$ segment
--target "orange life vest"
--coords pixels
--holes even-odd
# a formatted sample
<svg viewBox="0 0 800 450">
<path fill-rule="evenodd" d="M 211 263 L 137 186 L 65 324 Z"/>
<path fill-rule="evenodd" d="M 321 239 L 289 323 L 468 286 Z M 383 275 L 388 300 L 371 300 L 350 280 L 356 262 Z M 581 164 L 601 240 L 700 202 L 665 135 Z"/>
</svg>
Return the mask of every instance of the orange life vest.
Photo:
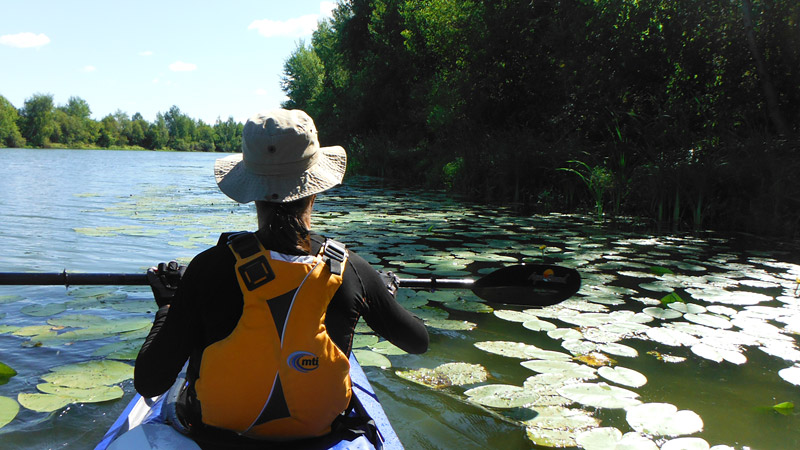
<svg viewBox="0 0 800 450">
<path fill-rule="evenodd" d="M 320 436 L 330 432 L 331 423 L 348 405 L 352 393 L 348 358 L 333 342 L 326 331 L 325 318 L 328 305 L 340 285 L 347 258 L 347 252 L 342 244 L 328 239 L 317 256 L 292 256 L 266 250 L 253 233 L 243 233 L 230 238 L 229 245 L 236 258 L 236 273 L 244 300 L 242 315 L 232 334 L 204 349 L 196 390 L 204 424 L 235 431 L 245 436 L 281 440 Z"/>
</svg>

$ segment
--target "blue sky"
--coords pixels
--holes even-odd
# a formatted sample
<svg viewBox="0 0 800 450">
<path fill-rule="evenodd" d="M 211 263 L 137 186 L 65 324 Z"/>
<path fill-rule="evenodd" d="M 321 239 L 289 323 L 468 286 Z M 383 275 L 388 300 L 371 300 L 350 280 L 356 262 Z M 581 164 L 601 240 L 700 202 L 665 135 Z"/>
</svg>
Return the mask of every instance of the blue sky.
<svg viewBox="0 0 800 450">
<path fill-rule="evenodd" d="M 123 2 L 110 1 L 0 0 L 0 94 L 19 109 L 34 93 L 53 94 L 56 105 L 65 104 L 70 96 L 79 96 L 89 103 L 93 118 L 99 119 L 119 109 L 131 116 L 138 111 L 149 121 L 175 104 L 188 116 L 213 124 L 218 117 L 225 121 L 230 115 L 241 122 L 257 111 L 278 108 L 285 97 L 280 87 L 283 63 L 301 40 L 309 41 L 318 20 L 329 16 L 336 2 L 300 0 L 221 1 L 147 0 Z"/>
</svg>

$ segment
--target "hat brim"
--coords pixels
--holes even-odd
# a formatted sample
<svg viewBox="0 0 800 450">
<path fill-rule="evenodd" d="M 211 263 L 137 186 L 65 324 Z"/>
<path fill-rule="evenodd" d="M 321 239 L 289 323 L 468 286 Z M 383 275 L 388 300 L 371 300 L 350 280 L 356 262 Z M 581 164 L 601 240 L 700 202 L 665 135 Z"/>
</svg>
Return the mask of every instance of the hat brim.
<svg viewBox="0 0 800 450">
<path fill-rule="evenodd" d="M 293 201 L 327 190 L 341 183 L 345 172 L 347 159 L 345 149 L 339 146 L 319 148 L 319 157 L 311 167 L 302 173 L 300 177 L 295 175 L 285 176 L 267 176 L 256 174 L 247 170 L 242 160 L 244 156 L 240 153 L 216 160 L 214 169 L 216 181 L 221 191 L 232 199 L 240 203 L 247 203 L 253 201 L 264 201 L 282 203 Z"/>
</svg>

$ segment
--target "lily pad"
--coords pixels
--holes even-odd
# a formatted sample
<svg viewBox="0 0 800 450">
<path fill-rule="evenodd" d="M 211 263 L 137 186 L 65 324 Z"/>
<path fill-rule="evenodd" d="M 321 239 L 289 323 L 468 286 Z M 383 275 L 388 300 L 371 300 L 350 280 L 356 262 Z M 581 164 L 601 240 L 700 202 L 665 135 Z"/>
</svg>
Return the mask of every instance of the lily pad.
<svg viewBox="0 0 800 450">
<path fill-rule="evenodd" d="M 28 305 L 22 308 L 21 308 L 20 312 L 27 315 L 37 317 L 43 317 L 55 315 L 65 311 L 66 309 L 66 303 L 49 303 L 47 304 L 38 304 Z"/>
<path fill-rule="evenodd" d="M 576 443 L 573 432 L 569 430 L 548 429 L 533 427 L 526 427 L 526 432 L 528 439 L 538 446 L 557 448 L 576 447 Z"/>
<path fill-rule="evenodd" d="M 19 411 L 19 404 L 14 399 L 2 396 L 0 396 L 0 428 L 5 426 L 15 418 Z"/>
<path fill-rule="evenodd" d="M 707 311 L 704 306 L 691 303 L 686 303 L 674 302 L 667 305 L 670 309 L 686 314 L 701 314 Z"/>
<path fill-rule="evenodd" d="M 548 331 L 547 334 L 550 338 L 555 339 L 561 339 L 565 340 L 569 339 L 576 340 L 580 339 L 583 337 L 581 332 L 575 329 L 569 328 L 556 328 L 558 329 Z"/>
<path fill-rule="evenodd" d="M 538 319 L 533 319 L 523 323 L 523 327 L 530 330 L 535 331 L 549 331 L 556 330 L 558 327 L 550 322 Z"/>
<path fill-rule="evenodd" d="M 651 440 L 638 433 L 630 432 L 623 435 L 618 429 L 611 427 L 598 427 L 581 433 L 577 435 L 576 440 L 580 447 L 586 450 L 613 450 L 617 449 L 622 450 L 632 449 L 643 450 L 658 450 L 658 446 Z"/>
<path fill-rule="evenodd" d="M 353 353 L 356 357 L 360 365 L 365 367 L 368 366 L 384 368 L 392 367 L 391 361 L 383 354 L 368 350 L 362 349 L 354 349 Z"/>
<path fill-rule="evenodd" d="M 530 391 L 518 386 L 502 384 L 493 384 L 491 385 L 486 385 L 467 390 L 464 394 L 469 397 L 469 400 L 480 404 L 486 406 L 498 408 L 514 408 L 532 404 L 538 400 L 539 396 L 536 392 Z"/>
<path fill-rule="evenodd" d="M 19 328 L 12 333 L 17 336 L 33 336 L 40 335 L 52 331 L 52 327 L 48 325 L 33 325 Z"/>
<path fill-rule="evenodd" d="M 50 394 L 32 393 L 19 393 L 17 400 L 25 408 L 38 412 L 52 412 L 60 409 L 74 402 L 71 398 Z"/>
<path fill-rule="evenodd" d="M 9 303 L 19 301 L 24 299 L 24 297 L 17 295 L 12 295 L 0 295 L 0 304 L 7 303 Z"/>
<path fill-rule="evenodd" d="M 445 308 L 462 311 L 468 312 L 483 313 L 491 313 L 495 310 L 493 308 L 484 303 L 476 301 L 470 301 L 459 298 L 458 300 L 450 301 L 442 303 Z"/>
<path fill-rule="evenodd" d="M 513 358 L 526 359 L 533 358 L 532 353 L 541 350 L 541 349 L 535 346 L 518 342 L 502 341 L 483 341 L 474 343 L 474 346 L 484 351 L 495 354 Z"/>
<path fill-rule="evenodd" d="M 408 353 L 393 344 L 390 341 L 384 340 L 370 346 L 370 350 L 380 353 L 384 355 L 403 355 Z"/>
<path fill-rule="evenodd" d="M 139 330 L 148 329 L 152 323 L 150 318 L 131 318 L 127 319 L 109 320 L 105 322 L 100 322 L 87 328 L 83 328 L 41 338 L 34 337 L 32 340 L 41 342 L 45 344 L 55 344 L 82 341 L 100 339 L 115 336 L 122 333 Z"/>
<path fill-rule="evenodd" d="M 648 382 L 646 376 L 634 370 L 618 366 L 616 367 L 601 367 L 598 369 L 598 373 L 601 377 L 618 384 L 631 387 L 639 387 L 644 385 Z"/>
<path fill-rule="evenodd" d="M 129 300 L 124 301 L 115 301 L 110 304 L 113 309 L 121 312 L 134 313 L 153 313 L 158 310 L 157 304 L 152 300 L 141 300 L 137 301 Z"/>
<path fill-rule="evenodd" d="M 644 308 L 642 312 L 651 316 L 657 319 L 667 320 L 681 317 L 683 315 L 681 312 L 674 310 L 655 307 L 648 307 Z"/>
<path fill-rule="evenodd" d="M 104 356 L 109 359 L 134 361 L 135 360 L 144 341 L 143 339 L 136 340 L 116 342 L 102 346 L 93 352 L 93 356 Z"/>
<path fill-rule="evenodd" d="M 625 408 L 641 404 L 641 401 L 637 399 L 638 394 L 629 390 L 609 385 L 605 383 L 582 383 L 563 386 L 556 391 L 561 395 L 575 402 L 598 408 L 607 408 L 612 409 L 621 408 Z"/>
<path fill-rule="evenodd" d="M 700 341 L 693 336 L 689 334 L 679 330 L 668 328 L 660 327 L 658 328 L 651 328 L 645 332 L 646 336 L 652 340 L 665 345 L 674 346 L 689 346 L 694 345 Z"/>
<path fill-rule="evenodd" d="M 595 369 L 588 366 L 576 363 L 561 361 L 533 360 L 531 361 L 524 361 L 520 363 L 522 366 L 539 373 L 561 373 L 569 377 L 576 378 L 582 378 L 587 379 L 595 377 Z"/>
<path fill-rule="evenodd" d="M 53 326 L 80 328 L 82 328 L 107 323 L 109 320 L 104 317 L 95 315 L 85 314 L 71 314 L 67 315 L 63 315 L 49 319 L 48 319 L 47 323 Z"/>
<path fill-rule="evenodd" d="M 574 433 L 587 429 L 599 426 L 599 420 L 591 416 L 588 412 L 578 409 L 573 409 L 561 407 L 535 407 L 531 409 L 538 414 L 532 419 L 526 420 L 522 422 L 527 427 L 532 428 L 562 430 L 569 430 Z"/>
<path fill-rule="evenodd" d="M 713 328 L 728 329 L 733 327 L 733 324 L 728 319 L 721 316 L 706 313 L 702 314 L 694 314 L 688 313 L 683 316 L 688 321 Z"/>
<path fill-rule="evenodd" d="M 634 358 L 638 356 L 638 352 L 635 348 L 622 344 L 616 343 L 598 344 L 598 350 L 613 355 L 618 356 L 629 357 Z"/>
<path fill-rule="evenodd" d="M 124 381 L 133 377 L 133 366 L 119 361 L 99 360 L 67 365 L 53 368 L 51 372 L 42 376 L 42 379 L 50 383 L 62 386 L 88 389 L 96 386 L 109 385 Z"/>
<path fill-rule="evenodd" d="M 468 321 L 463 321 L 447 319 L 427 319 L 423 322 L 429 327 L 442 330 L 457 331 L 469 331 L 474 330 L 477 326 L 476 324 Z"/>
<path fill-rule="evenodd" d="M 494 310 L 493 314 L 497 317 L 504 320 L 522 323 L 539 318 L 536 315 L 530 314 L 523 311 L 505 310 Z"/>
<path fill-rule="evenodd" d="M 684 410 L 678 411 L 676 406 L 666 403 L 646 403 L 626 408 L 626 420 L 633 429 L 644 434 L 662 436 L 679 436 L 692 434 L 703 430 L 703 421 L 694 411 Z"/>
<path fill-rule="evenodd" d="M 97 386 L 86 389 L 61 386 L 48 383 L 41 383 L 37 385 L 37 389 L 43 393 L 56 395 L 72 399 L 74 403 L 93 403 L 113 400 L 121 398 L 124 394 L 123 390 L 118 386 Z"/>
<path fill-rule="evenodd" d="M 378 335 L 370 334 L 355 334 L 353 338 L 352 349 L 361 348 L 374 345 L 378 343 L 379 339 Z"/>
<path fill-rule="evenodd" d="M 433 369 L 422 368 L 417 370 L 405 371 L 397 371 L 396 374 L 400 377 L 419 384 L 434 388 L 439 388 L 456 385 L 461 386 L 483 382 L 488 378 L 488 372 L 482 365 L 463 363 L 449 363 L 441 365 Z"/>
<path fill-rule="evenodd" d="M 12 333 L 18 330 L 21 327 L 9 325 L 0 325 L 0 334 Z"/>
<path fill-rule="evenodd" d="M 448 312 L 436 307 L 430 306 L 421 306 L 423 307 L 416 308 L 410 311 L 418 317 L 422 319 L 426 322 L 432 320 L 447 319 L 449 315 Z"/>
</svg>

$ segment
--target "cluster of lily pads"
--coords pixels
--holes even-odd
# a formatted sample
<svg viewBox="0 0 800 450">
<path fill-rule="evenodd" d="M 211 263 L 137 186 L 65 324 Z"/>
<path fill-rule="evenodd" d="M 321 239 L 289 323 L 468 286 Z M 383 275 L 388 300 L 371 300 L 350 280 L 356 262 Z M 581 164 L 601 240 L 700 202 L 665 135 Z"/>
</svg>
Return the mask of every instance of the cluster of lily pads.
<svg viewBox="0 0 800 450">
<path fill-rule="evenodd" d="M 583 277 L 582 289 L 573 299 L 543 309 L 486 304 L 469 292 L 440 290 L 434 292 L 401 290 L 397 300 L 420 318 L 438 338 L 430 353 L 410 362 L 402 351 L 360 324 L 352 347 L 361 364 L 396 376 L 396 383 L 417 383 L 497 414 L 500 419 L 518 424 L 532 443 L 545 446 L 597 449 L 627 448 L 710 449 L 702 434 L 712 424 L 684 406 L 644 391 L 649 383 L 658 382 L 659 374 L 642 370 L 644 358 L 663 364 L 744 366 L 756 350 L 782 363 L 782 367 L 767 376 L 791 385 L 800 385 L 800 355 L 795 334 L 800 333 L 800 299 L 796 295 L 800 266 L 780 259 L 775 253 L 734 253 L 723 238 L 679 236 L 641 237 L 638 233 L 614 231 L 578 215 L 517 216 L 502 208 L 472 207 L 439 194 L 373 188 L 367 179 L 328 192 L 317 200 L 313 230 L 342 241 L 379 269 L 394 271 L 402 277 L 478 277 L 505 265 L 542 262 L 577 268 Z M 255 209 L 228 201 L 211 186 L 189 192 L 156 187 L 117 201 L 106 209 L 108 216 L 135 220 L 133 225 L 75 228 L 77 234 L 99 238 L 135 239 L 161 237 L 182 261 L 215 242 L 220 232 L 255 228 Z M 85 341 L 94 343 L 92 358 L 132 360 L 149 325 L 152 300 L 123 290 L 99 291 L 71 289 L 70 301 L 25 305 L 19 312 L 33 318 L 47 318 L 46 323 L 17 328 L 0 323 L 0 333 L 15 334 L 27 346 L 61 346 Z M 492 356 L 491 364 L 437 348 L 467 339 L 478 353 Z M 492 321 L 506 322 L 500 339 L 482 340 L 481 327 Z M 792 402 L 782 402 L 774 411 L 792 414 Z M 497 375 L 515 372 L 512 366 L 528 373 L 523 377 Z M 79 318 L 81 310 L 100 319 Z M 5 409 L 0 397 L 0 425 Z M 102 319 L 113 316 L 113 327 Z"/>
<path fill-rule="evenodd" d="M 0 428 L 11 422 L 18 414 L 21 406 L 34 412 L 48 413 L 60 410 L 68 405 L 112 401 L 123 397 L 124 391 L 118 384 L 133 377 L 133 366 L 125 361 L 134 361 L 144 338 L 149 331 L 155 304 L 146 291 L 129 288 L 127 292 L 111 287 L 80 287 L 70 289 L 62 301 L 52 299 L 47 303 L 32 302 L 20 295 L 2 295 L 0 301 L 7 309 L 18 305 L 18 313 L 37 323 L 26 325 L 0 324 L 0 335 L 16 336 L 23 348 L 51 348 L 68 350 L 86 344 L 90 351 L 82 350 L 93 359 L 50 368 L 48 372 L 40 376 L 44 382 L 35 385 L 35 392 L 22 391 L 14 398 L 0 396 Z M 0 362 L 0 384 L 6 384 L 17 371 Z"/>
</svg>

